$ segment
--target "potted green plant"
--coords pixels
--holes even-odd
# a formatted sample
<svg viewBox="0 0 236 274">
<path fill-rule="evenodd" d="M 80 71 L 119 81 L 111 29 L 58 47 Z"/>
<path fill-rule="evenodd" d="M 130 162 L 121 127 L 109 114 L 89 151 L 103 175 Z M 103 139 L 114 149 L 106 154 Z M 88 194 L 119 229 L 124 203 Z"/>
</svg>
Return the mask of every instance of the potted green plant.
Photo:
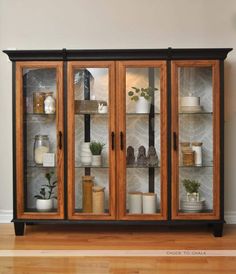
<svg viewBox="0 0 236 274">
<path fill-rule="evenodd" d="M 39 211 L 50 211 L 53 207 L 53 199 L 57 199 L 57 198 L 54 193 L 55 188 L 57 183 L 57 181 L 53 181 L 52 183 L 52 178 L 54 174 L 54 172 L 49 172 L 45 174 L 45 177 L 47 181 L 47 184 L 42 185 L 39 194 L 38 194 L 34 196 L 36 199 L 36 209 Z"/>
<path fill-rule="evenodd" d="M 131 100 L 136 102 L 136 113 L 149 113 L 152 99 L 154 92 L 155 91 L 159 89 L 151 87 L 143 88 L 132 87 L 132 91 L 131 89 L 128 93 L 128 95 L 131 99 Z"/>
<path fill-rule="evenodd" d="M 102 164 L 102 156 L 101 158 L 102 149 L 104 148 L 105 144 L 100 142 L 92 141 L 90 144 L 90 150 L 92 154 L 92 166 L 101 166 Z"/>
<path fill-rule="evenodd" d="M 196 180 L 184 179 L 182 182 L 187 194 L 187 201 L 199 201 L 199 193 L 200 183 Z"/>
<path fill-rule="evenodd" d="M 199 190 L 201 184 L 196 180 L 187 179 L 183 179 L 182 182 L 186 192 L 186 199 L 182 201 L 182 206 L 181 204 L 182 210 L 184 210 L 186 212 L 201 212 L 204 206 L 205 200 L 206 199 L 200 199 Z"/>
</svg>

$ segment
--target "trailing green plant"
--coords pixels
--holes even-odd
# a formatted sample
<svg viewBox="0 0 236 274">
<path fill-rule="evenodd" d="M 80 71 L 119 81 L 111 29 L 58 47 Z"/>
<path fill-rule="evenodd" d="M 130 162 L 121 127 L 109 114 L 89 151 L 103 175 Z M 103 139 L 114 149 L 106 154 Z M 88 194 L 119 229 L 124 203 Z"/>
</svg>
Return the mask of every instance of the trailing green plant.
<svg viewBox="0 0 236 274">
<path fill-rule="evenodd" d="M 101 155 L 102 150 L 105 145 L 105 144 L 100 142 L 92 141 L 90 144 L 90 150 L 93 156 L 94 155 Z"/>
<path fill-rule="evenodd" d="M 183 186 L 184 186 L 187 193 L 198 193 L 198 191 L 200 187 L 201 184 L 196 180 L 184 179 L 183 181 L 182 179 Z"/>
<path fill-rule="evenodd" d="M 159 90 L 156 88 L 150 87 L 144 88 L 130 87 L 134 90 L 130 90 L 128 93 L 128 94 L 131 98 L 131 100 L 135 101 L 135 102 L 139 100 L 139 97 L 143 97 L 147 100 L 151 100 L 152 96 L 153 98 L 154 91 Z"/>
<path fill-rule="evenodd" d="M 57 198 L 54 194 L 54 190 L 56 186 L 57 182 L 58 181 L 55 181 L 51 182 L 54 174 L 54 172 L 49 172 L 45 174 L 45 177 L 47 181 L 47 184 L 42 185 L 39 195 L 35 195 L 34 198 L 46 200 L 54 198 L 54 199 L 58 199 Z"/>
</svg>

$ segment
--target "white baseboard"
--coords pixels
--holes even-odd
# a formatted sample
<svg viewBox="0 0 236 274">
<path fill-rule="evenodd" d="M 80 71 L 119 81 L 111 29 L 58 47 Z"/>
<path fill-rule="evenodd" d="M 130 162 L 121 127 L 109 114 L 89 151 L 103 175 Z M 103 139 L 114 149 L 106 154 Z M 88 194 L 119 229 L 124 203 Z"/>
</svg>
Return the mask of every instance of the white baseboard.
<svg viewBox="0 0 236 274">
<path fill-rule="evenodd" d="M 0 223 L 10 223 L 13 217 L 13 211 L 11 210 L 0 210 Z M 229 211 L 225 212 L 225 220 L 227 224 L 236 224 L 236 211 Z"/>
<path fill-rule="evenodd" d="M 236 211 L 229 211 L 225 212 L 225 220 L 227 224 L 236 224 Z"/>
<path fill-rule="evenodd" d="M 11 210 L 0 210 L 0 223 L 10 223 L 13 218 L 13 211 Z"/>
</svg>

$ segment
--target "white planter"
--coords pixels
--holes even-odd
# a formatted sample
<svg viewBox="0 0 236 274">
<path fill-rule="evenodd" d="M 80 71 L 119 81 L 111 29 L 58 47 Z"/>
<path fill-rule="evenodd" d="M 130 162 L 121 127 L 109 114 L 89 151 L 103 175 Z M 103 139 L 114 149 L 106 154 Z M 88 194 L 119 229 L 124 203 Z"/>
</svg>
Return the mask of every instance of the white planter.
<svg viewBox="0 0 236 274">
<path fill-rule="evenodd" d="M 200 200 L 200 198 L 199 193 L 187 193 L 187 202 L 199 202 Z"/>
<path fill-rule="evenodd" d="M 102 159 L 101 155 L 92 155 L 92 166 L 101 166 L 102 164 Z"/>
<path fill-rule="evenodd" d="M 50 211 L 53 207 L 53 199 L 37 199 L 36 202 L 36 209 L 39 211 Z"/>
<path fill-rule="evenodd" d="M 150 100 L 147 100 L 143 97 L 139 97 L 139 99 L 136 103 L 136 113 L 148 113 L 150 112 L 150 108 L 151 104 Z"/>
</svg>

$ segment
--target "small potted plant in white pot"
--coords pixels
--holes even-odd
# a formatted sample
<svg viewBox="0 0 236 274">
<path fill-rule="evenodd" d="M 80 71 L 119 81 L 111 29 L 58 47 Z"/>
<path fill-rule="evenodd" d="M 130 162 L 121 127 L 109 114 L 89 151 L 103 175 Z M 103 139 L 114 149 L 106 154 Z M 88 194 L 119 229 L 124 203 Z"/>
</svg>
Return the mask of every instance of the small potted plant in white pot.
<svg viewBox="0 0 236 274">
<path fill-rule="evenodd" d="M 92 155 L 92 166 L 101 166 L 102 164 L 102 155 L 101 157 L 102 150 L 105 145 L 106 144 L 104 144 L 100 142 L 92 141 L 90 144 L 90 148 Z"/>
<path fill-rule="evenodd" d="M 51 182 L 53 174 L 55 173 L 51 172 L 50 172 L 45 174 L 45 178 L 47 179 L 47 184 L 42 185 L 39 194 L 34 196 L 36 199 L 36 209 L 39 211 L 50 211 L 53 207 L 53 199 L 57 199 L 57 198 L 54 194 L 54 190 L 56 186 L 57 182 L 58 181 L 55 181 Z"/>
<path fill-rule="evenodd" d="M 204 207 L 205 199 L 200 199 L 199 190 L 201 184 L 196 180 L 186 179 L 185 178 L 182 182 L 184 187 L 186 191 L 186 200 L 185 198 L 182 202 L 182 210 L 186 212 L 200 212 L 202 211 Z"/>
<path fill-rule="evenodd" d="M 151 87 L 143 88 L 132 87 L 132 91 L 131 89 L 128 93 L 129 97 L 130 95 L 131 100 L 136 102 L 136 106 L 135 104 L 136 109 L 136 113 L 148 113 L 150 112 L 150 108 L 153 95 L 155 90 L 159 90 L 156 88 Z"/>
</svg>

